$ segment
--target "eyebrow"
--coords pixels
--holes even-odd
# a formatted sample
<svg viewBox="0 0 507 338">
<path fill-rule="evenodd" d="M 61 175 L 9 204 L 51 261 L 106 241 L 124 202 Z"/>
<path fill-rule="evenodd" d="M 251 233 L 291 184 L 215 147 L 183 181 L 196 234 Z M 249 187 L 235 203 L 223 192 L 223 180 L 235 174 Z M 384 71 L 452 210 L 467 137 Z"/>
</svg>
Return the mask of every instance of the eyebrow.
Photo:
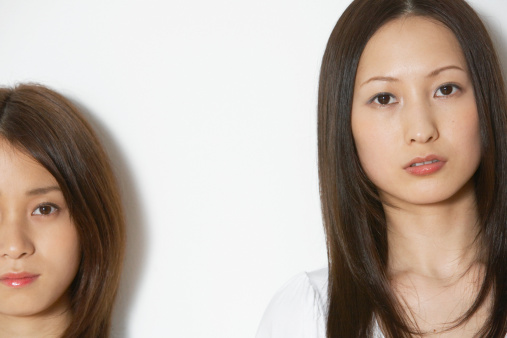
<svg viewBox="0 0 507 338">
<path fill-rule="evenodd" d="M 25 193 L 28 195 L 42 195 L 48 193 L 52 191 L 61 191 L 61 189 L 57 186 L 49 186 L 47 187 L 43 187 L 30 190 Z"/>
<path fill-rule="evenodd" d="M 449 65 L 451 66 L 446 66 L 435 70 L 433 71 L 428 75 L 427 74 L 428 79 L 430 77 L 434 77 L 441 73 L 442 72 L 447 70 L 454 69 L 459 70 L 465 72 L 462 68 L 454 65 Z"/>
<path fill-rule="evenodd" d="M 451 66 L 445 66 L 437 69 L 433 71 L 426 76 L 428 78 L 434 77 L 441 73 L 442 72 L 447 70 L 454 69 L 459 70 L 465 72 L 462 68 L 454 65 L 449 65 Z M 399 79 L 392 77 L 379 76 L 375 76 L 362 83 L 360 86 L 362 86 L 370 82 L 374 81 L 395 82 L 399 81 Z"/>
<path fill-rule="evenodd" d="M 375 76 L 362 83 L 360 86 L 366 85 L 366 84 L 371 82 L 374 81 L 394 82 L 400 81 L 397 78 L 391 77 Z"/>
</svg>

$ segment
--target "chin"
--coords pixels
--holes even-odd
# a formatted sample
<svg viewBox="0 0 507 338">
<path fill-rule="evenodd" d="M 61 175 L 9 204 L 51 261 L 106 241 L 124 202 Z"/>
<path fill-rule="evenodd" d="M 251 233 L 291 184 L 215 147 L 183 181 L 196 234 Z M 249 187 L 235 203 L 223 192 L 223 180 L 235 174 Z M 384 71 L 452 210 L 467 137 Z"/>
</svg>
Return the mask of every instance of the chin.
<svg viewBox="0 0 507 338">
<path fill-rule="evenodd" d="M 475 202 L 475 192 L 473 186 L 473 182 L 470 181 L 457 188 L 451 189 L 444 189 L 436 187 L 407 195 L 406 193 L 397 195 L 397 194 L 382 193 L 380 197 L 383 203 L 383 204 L 401 208 L 408 205 L 419 206 L 436 206 L 441 205 L 443 206 L 455 203 L 472 198 Z"/>
<path fill-rule="evenodd" d="M 19 305 L 9 306 L 2 306 L 0 309 L 0 315 L 8 316 L 13 317 L 30 317 L 38 314 L 42 311 L 39 311 L 38 307 L 34 307 L 33 304 L 27 305 L 22 306 L 18 304 Z"/>
</svg>

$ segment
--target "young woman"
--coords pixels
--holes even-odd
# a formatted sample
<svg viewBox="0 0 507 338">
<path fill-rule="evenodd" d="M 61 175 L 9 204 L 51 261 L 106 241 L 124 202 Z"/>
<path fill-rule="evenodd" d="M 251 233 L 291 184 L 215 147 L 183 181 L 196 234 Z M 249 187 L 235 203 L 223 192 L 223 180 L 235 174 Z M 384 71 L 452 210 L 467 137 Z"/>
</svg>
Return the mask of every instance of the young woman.
<svg viewBox="0 0 507 338">
<path fill-rule="evenodd" d="M 44 87 L 36 85 L 21 85 L 14 88 L 0 88 L 0 337 L 105 337 L 109 335 L 112 307 L 118 286 L 124 250 L 124 221 L 119 193 L 107 156 L 90 126 L 74 106 L 62 96 Z"/>
<path fill-rule="evenodd" d="M 351 3 L 338 22 L 330 37 L 322 64 L 319 93 L 319 168 L 321 196 L 329 259 L 329 269 L 298 276 L 286 285 L 273 299 L 262 321 L 257 337 L 505 337 L 507 333 L 507 109 L 504 84 L 494 47 L 482 22 L 470 6 L 463 0 L 358 0 Z"/>
</svg>

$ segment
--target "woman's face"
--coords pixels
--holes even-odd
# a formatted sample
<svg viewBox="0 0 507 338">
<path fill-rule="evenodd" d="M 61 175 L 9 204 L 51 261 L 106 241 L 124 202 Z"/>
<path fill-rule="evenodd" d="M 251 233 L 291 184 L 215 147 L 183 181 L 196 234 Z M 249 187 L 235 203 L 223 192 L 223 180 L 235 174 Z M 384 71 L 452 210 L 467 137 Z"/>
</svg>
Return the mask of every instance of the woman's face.
<svg viewBox="0 0 507 338">
<path fill-rule="evenodd" d="M 473 88 L 464 57 L 458 42 L 453 33 L 446 27 L 422 17 L 406 17 L 389 22 L 380 28 L 369 41 L 360 59 L 355 82 L 351 120 L 353 134 L 361 165 L 367 175 L 377 187 L 382 200 L 399 206 L 405 204 L 428 204 L 442 202 L 453 196 L 464 187 L 471 187 L 471 179 L 480 162 L 481 150 L 478 116 Z"/>
<path fill-rule="evenodd" d="M 43 167 L 30 157 L 13 147 L 6 140 L 0 140 L 0 301 L 0 320 L 16 317 L 46 316 L 59 315 L 68 308 L 69 302 L 67 291 L 76 274 L 80 259 L 80 252 L 78 236 L 63 195 L 55 178 Z"/>
</svg>

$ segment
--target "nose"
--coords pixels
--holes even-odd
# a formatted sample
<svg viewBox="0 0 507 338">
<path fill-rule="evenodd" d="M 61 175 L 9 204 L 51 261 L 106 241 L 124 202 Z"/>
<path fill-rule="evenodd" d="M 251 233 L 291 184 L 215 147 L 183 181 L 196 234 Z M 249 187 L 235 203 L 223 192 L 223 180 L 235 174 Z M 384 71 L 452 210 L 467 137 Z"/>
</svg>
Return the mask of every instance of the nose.
<svg viewBox="0 0 507 338">
<path fill-rule="evenodd" d="M 0 222 L 0 257 L 3 258 L 19 259 L 31 255 L 35 252 L 35 247 L 26 227 L 21 219 L 17 218 L 7 222 L 4 221 Z"/>
<path fill-rule="evenodd" d="M 436 120 L 434 116 L 433 111 L 430 104 L 426 102 L 414 102 L 412 103 L 407 103 L 404 109 L 403 118 L 405 133 L 405 140 L 408 144 L 421 143 L 426 143 L 434 141 L 438 139 L 439 133 Z"/>
</svg>

